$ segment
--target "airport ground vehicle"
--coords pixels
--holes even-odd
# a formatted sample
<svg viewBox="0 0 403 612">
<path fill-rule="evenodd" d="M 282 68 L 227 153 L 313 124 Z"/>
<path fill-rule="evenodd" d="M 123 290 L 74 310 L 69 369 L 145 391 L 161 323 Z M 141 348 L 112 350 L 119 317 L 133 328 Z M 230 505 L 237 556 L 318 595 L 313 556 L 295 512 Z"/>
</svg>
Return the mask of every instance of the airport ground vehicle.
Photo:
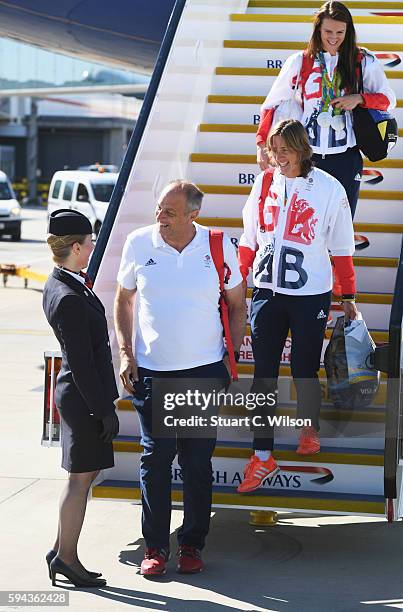
<svg viewBox="0 0 403 612">
<path fill-rule="evenodd" d="M 55 210 L 62 208 L 69 208 L 77 210 L 86 215 L 90 220 L 95 234 L 98 235 L 118 176 L 116 173 L 108 172 L 80 171 L 59 171 L 55 173 L 52 179 L 49 192 L 48 205 L 48 214 L 50 214 Z"/>
<path fill-rule="evenodd" d="M 112 322 L 112 306 L 120 254 L 126 235 L 131 229 L 152 223 L 156 199 L 164 185 L 173 178 L 186 177 L 197 183 L 205 193 L 200 223 L 225 229 L 236 245 L 242 230 L 241 210 L 258 171 L 255 161 L 255 134 L 259 118 L 259 109 L 270 85 L 288 54 L 305 47 L 311 28 L 313 3 L 276 3 L 271 0 L 231 0 L 224 6 L 213 6 L 208 1 L 177 2 L 165 40 L 119 178 L 89 270 L 107 310 L 113 354 L 118 357 Z M 403 256 L 401 246 L 401 225 L 403 145 L 400 140 L 388 159 L 376 164 L 364 160 L 365 169 L 355 225 L 357 248 L 354 259 L 358 285 L 358 305 L 378 346 L 378 366 L 382 373 L 380 391 L 373 403 L 364 410 L 338 410 L 327 400 L 324 372 L 320 372 L 324 393 L 321 435 L 322 453 L 303 459 L 294 453 L 296 432 L 283 430 L 274 453 L 282 471 L 251 495 L 241 496 L 234 493 L 244 465 L 251 453 L 250 434 L 223 427 L 220 431 L 213 462 L 214 476 L 213 503 L 214 507 L 296 510 L 334 514 L 386 515 L 390 521 L 403 516 L 403 450 L 401 377 L 402 371 Z M 140 454 L 139 429 L 132 403 L 125 397 L 119 404 L 120 434 L 115 443 L 115 467 L 102 475 L 93 490 L 94 498 L 140 500 L 138 469 Z M 400 18 L 371 13 L 372 4 L 359 0 L 352 9 L 361 43 L 380 55 L 399 100 L 396 115 L 399 125 L 403 124 L 403 73 L 395 68 L 401 63 Z M 288 362 L 291 337 L 283 354 L 280 383 L 280 415 L 295 416 L 295 395 Z M 238 371 L 242 377 L 250 377 L 254 371 L 249 332 L 244 339 Z M 180 466 L 173 464 L 173 502 L 182 503 Z M 332 308 L 333 318 L 339 313 L 340 305 L 334 301 Z M 226 413 L 236 415 L 234 408 L 226 407 Z"/>
<path fill-rule="evenodd" d="M 17 241 L 21 239 L 21 208 L 17 200 L 11 184 L 7 176 L 4 172 L 0 171 L 0 235 L 11 235 L 12 240 L 16 240 Z"/>
</svg>

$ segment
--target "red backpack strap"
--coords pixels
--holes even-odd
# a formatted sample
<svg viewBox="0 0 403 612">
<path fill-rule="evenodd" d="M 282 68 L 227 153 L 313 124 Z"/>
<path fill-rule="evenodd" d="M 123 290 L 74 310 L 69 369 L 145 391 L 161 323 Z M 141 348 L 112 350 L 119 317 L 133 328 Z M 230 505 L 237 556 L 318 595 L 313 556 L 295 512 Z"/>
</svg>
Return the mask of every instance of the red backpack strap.
<svg viewBox="0 0 403 612">
<path fill-rule="evenodd" d="M 219 306 L 220 304 L 220 313 L 229 360 L 232 380 L 238 380 L 237 367 L 235 359 L 234 350 L 230 329 L 228 306 L 226 300 L 225 289 L 224 284 L 226 280 L 229 280 L 230 272 L 224 261 L 223 242 L 223 232 L 220 230 L 215 230 L 209 229 L 209 236 L 210 250 L 214 264 L 216 268 L 219 279 L 220 295 Z"/>
<path fill-rule="evenodd" d="M 267 168 L 264 172 L 260 196 L 259 197 L 258 207 L 259 211 L 259 222 L 260 230 L 265 232 L 264 213 L 263 215 L 264 208 L 264 204 L 269 192 L 273 180 L 273 176 L 274 170 L 271 168 Z"/>
<path fill-rule="evenodd" d="M 209 229 L 209 235 L 210 249 L 213 260 L 218 274 L 219 280 L 220 292 L 224 290 L 224 274 L 225 270 L 224 265 L 223 240 L 223 233 L 221 230 L 217 230 Z"/>
<path fill-rule="evenodd" d="M 311 74 L 314 62 L 314 58 L 312 55 L 308 55 L 308 51 L 306 48 L 303 52 L 302 60 L 302 64 L 300 74 L 300 81 L 302 93 L 302 100 L 305 96 L 305 86 L 310 74 Z"/>
</svg>

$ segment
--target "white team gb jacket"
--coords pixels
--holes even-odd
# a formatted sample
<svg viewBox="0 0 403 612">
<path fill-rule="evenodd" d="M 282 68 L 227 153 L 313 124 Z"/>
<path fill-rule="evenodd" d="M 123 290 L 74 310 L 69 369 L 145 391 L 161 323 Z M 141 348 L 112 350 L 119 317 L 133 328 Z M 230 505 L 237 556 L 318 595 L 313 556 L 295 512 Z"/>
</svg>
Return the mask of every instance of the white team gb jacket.
<svg viewBox="0 0 403 612">
<path fill-rule="evenodd" d="M 355 249 L 353 227 L 349 203 L 343 186 L 336 179 L 319 169 L 313 168 L 306 178 L 298 177 L 294 180 L 285 204 L 285 177 L 276 169 L 273 176 L 273 180 L 263 208 L 264 228 L 260 227 L 258 205 L 262 186 L 263 172 L 257 176 L 251 192 L 243 210 L 243 221 L 244 229 L 239 245 L 245 249 L 245 255 L 256 253 L 253 264 L 253 278 L 255 287 L 271 289 L 275 292 L 291 295 L 312 295 L 326 292 L 332 289 L 332 271 L 328 250 L 332 256 L 351 256 Z"/>
<path fill-rule="evenodd" d="M 307 131 L 310 144 L 314 152 L 320 154 L 341 153 L 356 145 L 356 141 L 352 124 L 352 113 L 348 111 L 342 114 L 345 118 L 345 129 L 335 132 L 332 128 L 319 126 L 316 120 L 320 109 L 322 97 L 321 82 L 321 70 L 319 60 L 315 59 L 311 72 L 305 84 L 305 94 L 303 102 L 303 115 L 301 121 Z M 362 65 L 364 97 L 367 108 L 376 108 L 389 111 L 396 107 L 396 97 L 387 80 L 381 63 L 374 55 L 365 50 Z M 287 59 L 266 98 L 260 111 L 278 106 L 283 101 L 288 100 L 294 96 L 293 83 L 295 83 L 300 72 L 302 64 L 303 51 L 293 54 Z M 338 57 L 325 52 L 324 56 L 328 73 L 332 79 L 337 64 Z M 299 101 L 301 101 L 300 92 L 298 92 Z M 346 94 L 342 90 L 342 95 Z"/>
</svg>

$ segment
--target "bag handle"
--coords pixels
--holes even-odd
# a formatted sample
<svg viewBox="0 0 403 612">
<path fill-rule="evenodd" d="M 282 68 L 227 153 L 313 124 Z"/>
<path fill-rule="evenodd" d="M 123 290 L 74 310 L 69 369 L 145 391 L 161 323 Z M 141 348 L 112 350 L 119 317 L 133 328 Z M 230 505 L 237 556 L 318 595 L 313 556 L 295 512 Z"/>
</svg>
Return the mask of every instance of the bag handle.
<svg viewBox="0 0 403 612">
<path fill-rule="evenodd" d="M 213 230 L 209 229 L 209 235 L 210 251 L 218 274 L 220 295 L 219 301 L 220 311 L 220 315 L 227 347 L 231 373 L 231 377 L 233 381 L 238 381 L 238 375 L 232 339 L 230 330 L 228 305 L 226 299 L 225 283 L 229 280 L 231 273 L 229 268 L 224 261 L 223 244 L 223 232 L 220 230 Z"/>
</svg>

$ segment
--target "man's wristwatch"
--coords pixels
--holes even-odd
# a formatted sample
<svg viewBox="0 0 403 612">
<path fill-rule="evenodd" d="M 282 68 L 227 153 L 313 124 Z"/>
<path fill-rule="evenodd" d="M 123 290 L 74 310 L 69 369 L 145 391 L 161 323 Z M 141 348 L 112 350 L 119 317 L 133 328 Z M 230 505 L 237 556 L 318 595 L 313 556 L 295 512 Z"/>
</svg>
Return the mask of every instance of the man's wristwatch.
<svg viewBox="0 0 403 612">
<path fill-rule="evenodd" d="M 235 361 L 238 363 L 240 359 L 240 356 L 239 351 L 235 350 L 234 349 L 234 353 Z M 223 357 L 229 356 L 229 352 L 226 349 Z"/>
<path fill-rule="evenodd" d="M 341 303 L 342 303 L 346 302 L 355 303 L 356 299 L 356 298 L 355 294 L 343 294 L 341 297 Z"/>
</svg>

